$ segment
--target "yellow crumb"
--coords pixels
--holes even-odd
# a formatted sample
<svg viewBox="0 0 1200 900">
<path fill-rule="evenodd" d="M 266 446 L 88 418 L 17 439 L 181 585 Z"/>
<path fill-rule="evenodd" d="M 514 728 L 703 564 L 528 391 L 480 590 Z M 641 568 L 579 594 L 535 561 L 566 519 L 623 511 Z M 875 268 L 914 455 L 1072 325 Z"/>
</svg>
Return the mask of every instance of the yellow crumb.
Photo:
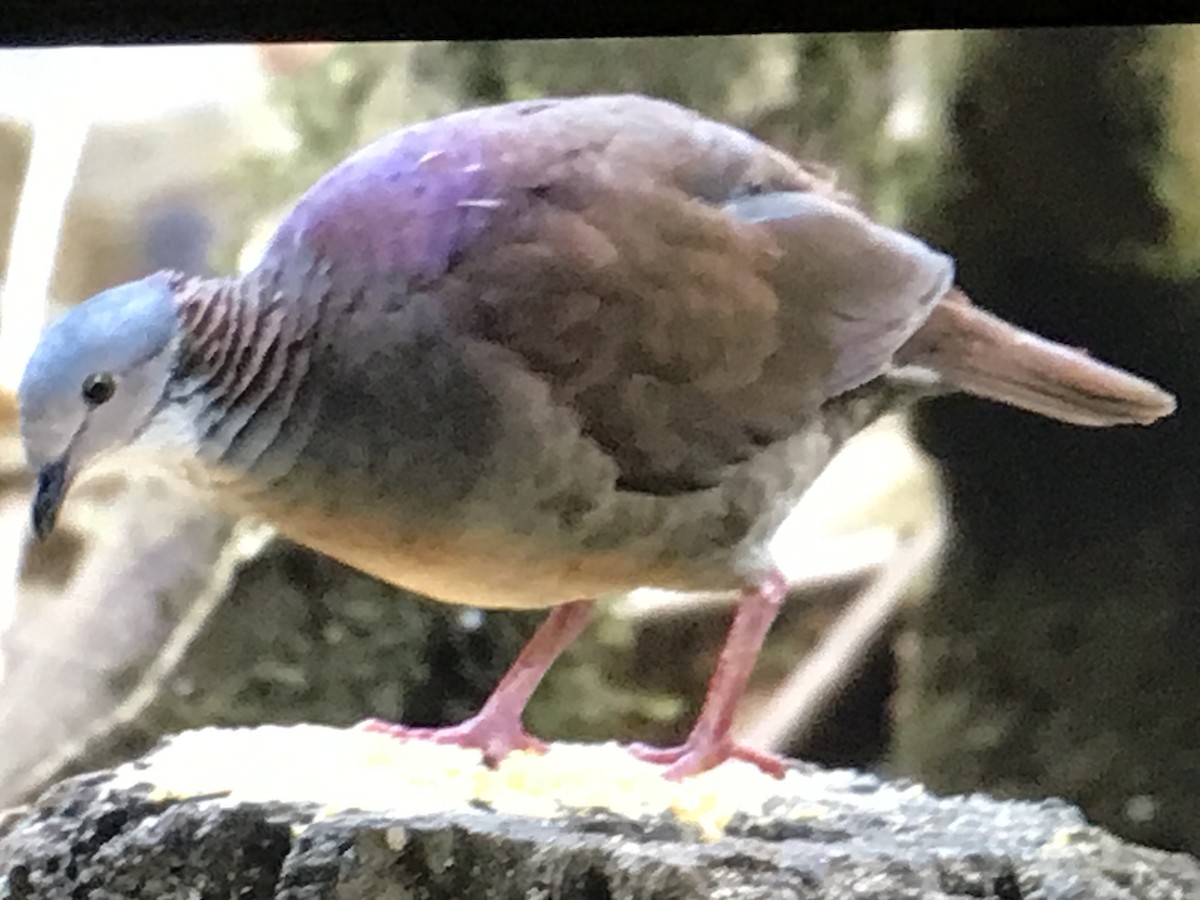
<svg viewBox="0 0 1200 900">
<path fill-rule="evenodd" d="M 513 753 L 494 770 L 484 766 L 477 751 L 349 729 L 297 726 L 231 730 L 205 729 L 179 735 L 139 764 L 118 769 L 117 784 L 152 784 L 157 797 L 182 798 L 227 793 L 232 801 L 315 803 L 326 816 L 350 809 L 408 815 L 487 808 L 506 814 L 548 819 L 599 808 L 633 820 L 670 816 L 710 840 L 719 838 L 734 815 L 762 816 L 767 802 L 785 792 L 793 772 L 782 783 L 745 763 L 734 761 L 677 783 L 662 779 L 661 767 L 637 760 L 618 744 L 551 744 L 547 754 Z M 799 819 L 821 815 L 819 801 L 789 813 Z"/>
</svg>

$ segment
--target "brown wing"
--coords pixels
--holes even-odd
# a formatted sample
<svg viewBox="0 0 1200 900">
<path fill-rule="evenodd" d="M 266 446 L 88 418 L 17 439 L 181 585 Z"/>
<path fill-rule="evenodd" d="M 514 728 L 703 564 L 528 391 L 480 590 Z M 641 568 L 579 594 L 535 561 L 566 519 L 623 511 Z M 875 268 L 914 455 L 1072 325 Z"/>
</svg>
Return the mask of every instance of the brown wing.
<svg viewBox="0 0 1200 900">
<path fill-rule="evenodd" d="M 557 399 L 575 409 L 585 431 L 616 458 L 625 485 L 641 490 L 678 491 L 713 484 L 724 467 L 787 435 L 829 397 L 879 374 L 949 282 L 950 261 L 901 234 L 872 225 L 824 180 L 744 133 L 664 102 L 626 96 L 527 102 L 465 112 L 398 132 L 361 151 L 313 187 L 281 227 L 267 253 L 267 265 L 295 260 L 297 247 L 333 264 L 349 278 L 408 285 L 397 297 L 428 290 L 467 333 L 507 346 L 550 384 Z"/>
<path fill-rule="evenodd" d="M 828 398 L 877 376 L 950 284 L 950 261 L 905 236 L 876 227 L 811 172 L 748 136 L 665 103 L 636 98 L 597 98 L 506 107 L 506 118 L 495 124 L 489 158 L 503 160 L 506 214 L 498 208 L 489 240 L 465 253 L 448 280 L 469 304 L 472 332 L 514 350 L 551 384 L 558 400 L 575 408 L 586 432 L 616 458 L 629 488 L 667 493 L 713 484 L 724 467 L 791 433 Z"/>
</svg>

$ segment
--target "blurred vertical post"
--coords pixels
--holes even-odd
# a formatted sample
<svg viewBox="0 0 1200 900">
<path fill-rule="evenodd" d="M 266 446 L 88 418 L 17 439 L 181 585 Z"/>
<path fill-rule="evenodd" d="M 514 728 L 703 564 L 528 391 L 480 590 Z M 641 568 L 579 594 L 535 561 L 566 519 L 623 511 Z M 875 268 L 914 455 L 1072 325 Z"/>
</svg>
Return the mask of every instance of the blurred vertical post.
<svg viewBox="0 0 1200 900">
<path fill-rule="evenodd" d="M 0 386 L 15 391 L 26 360 L 47 318 L 51 285 L 63 219 L 91 123 L 86 82 L 67 82 L 52 68 L 71 62 L 63 56 L 74 52 L 69 49 L 44 51 L 37 66 L 44 92 L 32 119 L 32 148 L 15 220 L 0 309 Z"/>
</svg>

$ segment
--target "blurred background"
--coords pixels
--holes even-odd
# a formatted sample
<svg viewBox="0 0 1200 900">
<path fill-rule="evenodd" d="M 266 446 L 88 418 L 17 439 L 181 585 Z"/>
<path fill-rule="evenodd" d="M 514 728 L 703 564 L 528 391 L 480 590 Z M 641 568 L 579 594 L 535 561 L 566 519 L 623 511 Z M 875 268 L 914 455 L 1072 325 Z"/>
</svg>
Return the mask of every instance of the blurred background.
<svg viewBox="0 0 1200 900">
<path fill-rule="evenodd" d="M 1200 854 L 1200 509 L 1199 422 L 1191 415 L 1200 309 L 1200 29 L 1148 28 L 786 35 L 586 41 L 268 45 L 0 50 L 0 618 L 0 808 L 22 802 L 61 776 L 136 756 L 164 734 L 199 726 L 311 721 L 345 726 L 371 714 L 421 725 L 460 720 L 477 707 L 541 616 L 449 608 L 390 588 L 245 523 L 231 523 L 165 484 L 132 475 L 80 485 L 60 529 L 44 546 L 26 542 L 31 476 L 17 441 L 14 392 L 25 358 L 46 318 L 108 286 L 160 268 L 227 274 L 252 266 L 271 229 L 299 194 L 350 151 L 393 128 L 472 105 L 537 96 L 636 91 L 678 100 L 828 167 L 884 221 L 905 227 L 957 256 L 960 282 L 979 304 L 1160 382 L 1180 395 L 1180 413 L 1152 429 L 1078 430 L 980 401 L 946 398 L 881 423 L 855 440 L 811 492 L 777 539 L 779 561 L 796 586 L 759 665 L 739 726 L 746 740 L 813 761 L 917 778 L 938 791 L 1069 799 L 1101 825 L 1139 842 Z M 531 729 L 551 739 L 668 741 L 682 738 L 695 714 L 731 613 L 728 601 L 641 592 L 614 605 L 550 674 L 527 716 Z"/>
</svg>

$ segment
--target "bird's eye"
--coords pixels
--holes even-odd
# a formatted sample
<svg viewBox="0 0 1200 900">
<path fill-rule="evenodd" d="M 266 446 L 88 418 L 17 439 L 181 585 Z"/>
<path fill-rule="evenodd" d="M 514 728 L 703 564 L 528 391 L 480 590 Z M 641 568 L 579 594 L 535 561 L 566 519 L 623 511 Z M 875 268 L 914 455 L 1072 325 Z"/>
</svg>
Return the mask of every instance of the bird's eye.
<svg viewBox="0 0 1200 900">
<path fill-rule="evenodd" d="M 82 397 L 89 406 L 96 407 L 108 401 L 112 396 L 115 390 L 115 381 L 112 375 L 107 373 L 98 373 L 87 376 L 82 386 Z"/>
</svg>

